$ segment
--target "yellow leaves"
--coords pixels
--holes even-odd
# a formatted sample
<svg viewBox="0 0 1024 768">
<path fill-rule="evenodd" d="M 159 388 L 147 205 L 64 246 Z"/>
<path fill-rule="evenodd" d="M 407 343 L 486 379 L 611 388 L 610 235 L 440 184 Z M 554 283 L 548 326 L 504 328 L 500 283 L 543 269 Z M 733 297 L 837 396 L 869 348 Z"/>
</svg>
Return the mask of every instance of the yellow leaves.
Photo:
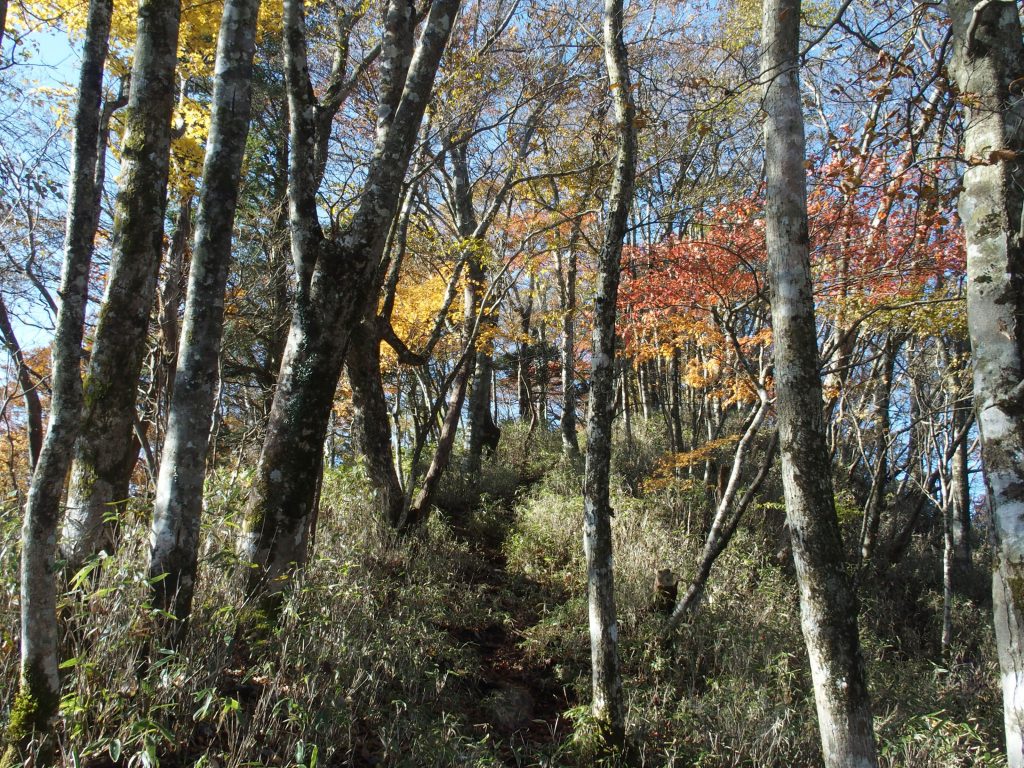
<svg viewBox="0 0 1024 768">
<path fill-rule="evenodd" d="M 217 40 L 223 8 L 223 0 L 183 3 L 180 25 L 177 80 L 184 82 L 212 77 Z M 187 98 L 182 100 L 175 114 L 175 125 L 183 128 L 182 134 L 173 142 L 170 185 L 183 194 L 190 194 L 201 173 L 205 142 L 209 124 L 209 111 L 206 104 Z M 11 8 L 10 20 L 15 29 L 45 32 L 64 31 L 72 41 L 79 42 L 84 34 L 89 4 L 81 0 L 25 0 Z M 138 0 L 115 0 L 112 21 L 108 71 L 123 77 L 129 72 L 137 35 Z M 281 28 L 282 4 L 268 1 L 261 4 L 258 32 L 260 38 Z M 58 104 L 60 119 L 64 120 L 74 98 L 62 98 Z M 320 4 L 318 0 L 309 4 L 314 7 Z"/>
<path fill-rule="evenodd" d="M 184 99 L 176 106 L 173 123 L 179 129 L 172 143 L 171 158 L 170 184 L 182 194 L 187 195 L 195 191 L 195 186 L 201 174 L 204 157 L 204 144 L 209 131 L 210 113 L 206 106 L 191 99 Z"/>
<path fill-rule="evenodd" d="M 739 435 L 734 435 L 708 442 L 691 451 L 671 453 L 664 457 L 655 468 L 649 480 L 644 483 L 644 490 L 653 491 L 677 484 L 678 476 L 682 471 L 712 459 L 724 449 L 731 447 L 739 441 Z M 698 484 L 696 480 L 682 481 L 689 484 L 690 489 L 695 488 Z"/>
<path fill-rule="evenodd" d="M 726 51 L 737 52 L 753 42 L 755 36 L 761 25 L 761 0 L 738 0 L 728 5 L 721 31 L 721 44 Z"/>
<path fill-rule="evenodd" d="M 686 372 L 683 378 L 686 385 L 693 389 L 704 389 L 716 382 L 721 371 L 721 363 L 716 357 L 705 359 L 691 359 L 687 364 Z"/>
<path fill-rule="evenodd" d="M 767 347 L 772 344 L 773 336 L 771 327 L 763 327 L 751 336 L 742 337 L 738 340 L 741 347 L 745 350 L 752 349 L 756 347 Z"/>
<path fill-rule="evenodd" d="M 392 326 L 398 336 L 411 350 L 416 351 L 424 346 L 434 325 L 435 319 L 442 308 L 448 277 L 435 272 L 417 271 L 413 267 L 398 285 L 392 317 Z M 393 369 L 397 364 L 397 358 L 390 346 L 382 345 L 382 366 L 386 369 Z M 449 311 L 449 321 L 454 324 L 460 321 L 461 304 L 455 301 Z M 437 354 L 452 350 L 445 350 L 445 342 L 443 340 Z"/>
<path fill-rule="evenodd" d="M 482 353 L 489 354 L 493 353 L 495 341 L 502 339 L 504 336 L 499 326 L 495 324 L 487 324 L 480 329 L 475 342 L 475 348 Z"/>
</svg>

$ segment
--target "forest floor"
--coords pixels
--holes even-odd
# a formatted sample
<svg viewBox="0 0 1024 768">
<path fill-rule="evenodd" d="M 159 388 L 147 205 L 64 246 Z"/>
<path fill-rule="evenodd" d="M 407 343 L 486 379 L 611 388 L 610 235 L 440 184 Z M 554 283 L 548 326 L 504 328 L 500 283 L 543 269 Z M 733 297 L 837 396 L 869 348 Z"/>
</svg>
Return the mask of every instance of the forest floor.
<svg viewBox="0 0 1024 768">
<path fill-rule="evenodd" d="M 468 582 L 482 598 L 482 604 L 464 615 L 452 605 L 451 621 L 439 626 L 457 643 L 472 649 L 480 657 L 477 684 L 479 702 L 469 716 L 482 737 L 491 732 L 504 747 L 498 750 L 502 757 L 514 760 L 517 746 L 535 749 L 556 746 L 572 732 L 572 724 L 565 718 L 565 711 L 579 704 L 573 688 L 558 683 L 555 668 L 558 660 L 552 657 L 541 658 L 527 652 L 524 645 L 529 630 L 537 626 L 549 611 L 563 605 L 569 596 L 566 590 L 537 580 L 509 568 L 505 545 L 514 524 L 516 499 L 532 485 L 525 483 L 517 487 L 515 493 L 499 500 L 491 513 L 491 523 L 482 531 L 471 523 L 478 510 L 450 517 L 454 534 L 470 545 L 473 559 L 467 571 Z M 489 621 L 462 621 L 482 615 L 490 617 Z"/>
<path fill-rule="evenodd" d="M 358 467 L 337 469 L 325 477 L 324 512 L 314 555 L 276 620 L 244 633 L 249 607 L 240 595 L 234 532 L 245 488 L 215 479 L 206 521 L 202 592 L 183 647 L 152 652 L 153 611 L 139 610 L 147 598 L 145 516 L 129 517 L 124 547 L 61 603 L 88 632 L 68 632 L 62 645 L 64 690 L 59 737 L 65 764 L 101 768 L 410 768 L 625 765 L 607 754 L 589 717 L 590 669 L 585 570 L 578 523 L 582 513 L 578 467 L 558 465 L 556 439 L 528 465 L 515 450 L 489 464 L 477 486 L 454 472 L 429 523 L 413 535 L 400 537 L 366 512 L 369 494 Z M 791 572 L 774 560 L 776 506 L 755 510 L 716 566 L 704 603 L 667 652 L 660 640 L 660 620 L 650 612 L 652 578 L 666 566 L 687 578 L 704 541 L 683 531 L 687 497 L 652 490 L 639 497 L 619 489 L 615 497 L 616 584 L 623 679 L 634 765 L 658 768 L 773 768 L 821 765 L 813 692 L 800 630 L 798 594 Z M 882 768 L 1004 768 L 997 667 L 987 607 L 957 596 L 952 652 L 941 653 L 942 585 L 930 539 L 922 534 L 889 580 L 862 584 L 862 639 L 870 671 Z M 0 518 L 0 720 L 17 680 L 17 516 Z"/>
</svg>

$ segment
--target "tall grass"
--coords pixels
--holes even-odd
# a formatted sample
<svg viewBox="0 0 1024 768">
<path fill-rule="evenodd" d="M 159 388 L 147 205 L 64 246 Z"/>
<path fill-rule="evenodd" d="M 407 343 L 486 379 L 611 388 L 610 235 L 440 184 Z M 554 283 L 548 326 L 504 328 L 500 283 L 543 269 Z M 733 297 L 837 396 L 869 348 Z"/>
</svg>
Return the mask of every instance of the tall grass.
<svg viewBox="0 0 1024 768">
<path fill-rule="evenodd" d="M 400 539 L 372 517 L 369 491 L 357 469 L 334 469 L 325 477 L 316 547 L 309 565 L 289 596 L 279 626 L 252 628 L 239 585 L 244 572 L 234 552 L 246 483 L 216 474 L 209 481 L 196 606 L 186 643 L 174 651 L 156 645 L 145 570 L 146 508 L 136 503 L 124 524 L 121 549 L 76 578 L 61 600 L 64 691 L 58 741 L 67 766 L 477 766 L 518 765 L 583 766 L 626 761 L 604 755 L 587 718 L 590 676 L 578 468 L 559 460 L 557 435 L 508 430 L 500 454 L 472 485 L 455 470 L 446 482 L 440 505 L 461 515 L 438 514 L 417 534 Z M 818 766 L 818 737 L 793 575 L 775 556 L 776 508 L 754 509 L 714 571 L 703 606 L 670 644 L 662 643 L 660 618 L 650 610 L 655 570 L 670 566 L 685 579 L 692 573 L 702 541 L 681 523 L 678 496 L 669 488 L 639 496 L 635 463 L 623 462 L 613 505 L 617 598 L 633 764 L 656 766 Z M 957 636 L 948 657 L 940 654 L 941 591 L 934 555 L 921 544 L 889 579 L 863 585 L 863 637 L 870 673 L 884 767 L 1004 766 L 994 643 L 985 610 L 962 598 L 956 605 Z M 9 710 L 17 678 L 17 510 L 7 505 L 0 529 L 0 708 Z M 512 673 L 538 704 L 528 727 L 501 727 L 502 688 L 492 680 L 496 669 Z M 544 710 L 539 695 L 556 691 L 563 711 Z"/>
</svg>

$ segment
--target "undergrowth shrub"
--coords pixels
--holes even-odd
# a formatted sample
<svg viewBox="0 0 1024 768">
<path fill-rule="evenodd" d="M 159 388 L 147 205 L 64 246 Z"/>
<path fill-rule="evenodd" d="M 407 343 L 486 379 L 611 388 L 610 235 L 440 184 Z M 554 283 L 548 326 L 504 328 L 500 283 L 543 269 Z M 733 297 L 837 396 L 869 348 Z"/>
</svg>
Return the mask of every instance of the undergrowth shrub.
<svg viewBox="0 0 1024 768">
<path fill-rule="evenodd" d="M 249 643 L 239 629 L 250 612 L 239 586 L 245 574 L 235 550 L 248 479 L 244 472 L 218 473 L 209 479 L 196 603 L 186 644 L 173 651 L 154 643 L 156 618 L 147 607 L 145 507 L 134 502 L 116 555 L 93 562 L 61 598 L 64 691 L 58 741 L 67 764 L 101 766 L 385 766 L 625 765 L 604 751 L 589 717 L 590 655 L 581 526 L 580 465 L 562 459 L 557 433 L 527 433 L 507 428 L 502 447 L 473 491 L 472 507 L 457 524 L 435 514 L 422 530 L 399 538 L 373 514 L 369 488 L 358 466 L 329 469 L 324 476 L 320 519 L 310 563 L 286 599 L 279 625 L 267 625 L 262 642 Z M 654 573 L 668 567 L 681 576 L 681 591 L 693 573 L 703 541 L 685 527 L 671 501 L 656 490 L 635 498 L 622 478 L 612 500 L 620 649 L 634 766 L 812 766 L 821 764 L 813 694 L 800 626 L 797 590 L 791 570 L 775 558 L 778 503 L 755 506 L 712 572 L 703 604 L 667 643 L 661 638 L 662 618 L 651 611 Z M 1003 767 L 998 671 L 987 607 L 959 595 L 954 606 L 955 634 L 949 655 L 941 654 L 941 575 L 923 537 L 889 575 L 861 583 L 862 636 L 873 696 L 883 768 Z M 8 503 L 0 522 L 0 704 L 6 717 L 17 682 L 17 510 Z M 562 711 L 537 717 L 528 730 L 506 734 L 485 719 L 503 691 L 487 676 L 527 669 L 536 683 L 561 692 Z M 504 643 L 485 664 L 486 636 Z M 463 481 L 454 473 L 447 492 L 456 497 Z"/>
<path fill-rule="evenodd" d="M 680 595 L 694 572 L 703 541 L 685 534 L 669 504 L 653 503 L 652 494 L 636 500 L 621 490 L 613 499 L 613 527 L 620 648 L 629 730 L 637 747 L 633 764 L 687 766 L 811 766 L 820 764 L 820 746 L 810 674 L 800 626 L 798 594 L 792 572 L 776 560 L 777 509 L 751 511 L 756 525 L 740 528 L 726 552 L 718 559 L 700 609 L 667 644 L 661 637 L 662 619 L 651 611 L 655 570 L 671 566 L 681 576 Z M 999 747 L 1001 735 L 998 678 L 992 634 L 983 610 L 963 599 L 957 602 L 953 662 L 939 665 L 929 643 L 916 642 L 911 653 L 893 654 L 895 617 L 907 607 L 893 590 L 865 584 L 863 637 L 873 694 L 882 764 L 888 768 L 951 768 L 970 765 L 1006 765 Z M 522 501 L 506 547 L 509 568 L 567 590 L 570 598 L 548 608 L 524 637 L 524 648 L 536 657 L 560 659 L 553 672 L 583 702 L 589 701 L 590 675 L 584 564 L 580 537 L 581 499 L 562 495 L 543 482 Z M 913 632 L 932 637 L 936 648 L 941 628 L 941 583 L 916 570 L 917 562 L 911 559 L 894 577 L 924 602 Z M 585 705 L 569 712 L 576 734 L 563 743 L 560 757 L 566 765 L 592 765 L 601 755 L 595 750 Z M 764 536 L 765 520 L 773 531 Z"/>
<path fill-rule="evenodd" d="M 644 484 L 668 449 L 669 442 L 665 424 L 659 419 L 635 419 L 632 423 L 630 433 L 627 435 L 620 422 L 616 423 L 612 445 L 612 465 L 613 483 L 618 485 L 631 495 L 637 496 L 641 494 Z"/>
</svg>

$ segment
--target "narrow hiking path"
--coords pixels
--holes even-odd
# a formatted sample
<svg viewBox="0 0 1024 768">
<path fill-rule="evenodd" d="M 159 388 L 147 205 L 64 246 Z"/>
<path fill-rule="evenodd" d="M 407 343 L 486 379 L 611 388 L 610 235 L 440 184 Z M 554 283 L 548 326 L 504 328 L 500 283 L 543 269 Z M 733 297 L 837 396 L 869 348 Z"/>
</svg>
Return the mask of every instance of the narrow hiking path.
<svg viewBox="0 0 1024 768">
<path fill-rule="evenodd" d="M 480 660 L 476 685 L 479 697 L 477 706 L 471 714 L 474 729 L 492 735 L 503 742 L 503 757 L 514 758 L 520 750 L 530 753 L 563 741 L 572 726 L 564 713 L 578 703 L 573 689 L 559 682 L 555 670 L 560 659 L 539 656 L 525 647 L 529 631 L 542 621 L 547 611 L 560 605 L 569 598 L 564 590 L 556 590 L 510 568 L 504 547 L 515 523 L 517 502 L 521 492 L 530 487 L 529 483 L 518 487 L 516 494 L 499 501 L 496 524 L 488 527 L 483 535 L 474 527 L 452 520 L 456 533 L 471 545 L 475 561 L 467 574 L 470 584 L 476 587 L 483 603 L 472 615 L 488 615 L 492 620 L 465 626 L 456 621 L 444 627 L 453 639 L 475 650 Z"/>
</svg>

